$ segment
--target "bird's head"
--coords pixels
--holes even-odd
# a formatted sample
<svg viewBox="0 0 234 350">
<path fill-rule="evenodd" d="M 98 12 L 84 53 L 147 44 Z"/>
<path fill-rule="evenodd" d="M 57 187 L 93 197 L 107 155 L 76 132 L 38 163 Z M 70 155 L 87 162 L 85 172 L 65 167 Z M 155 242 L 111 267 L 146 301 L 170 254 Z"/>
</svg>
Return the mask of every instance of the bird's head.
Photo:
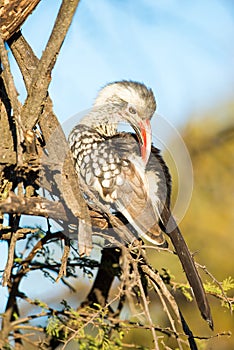
<svg viewBox="0 0 234 350">
<path fill-rule="evenodd" d="M 152 140 L 150 120 L 156 109 L 156 104 L 153 92 L 143 84 L 141 83 L 129 81 L 120 81 L 116 82 L 110 83 L 100 90 L 94 102 L 93 123 L 97 130 L 106 136 L 113 136 L 117 131 L 117 127 L 118 123 L 124 121 L 130 124 L 136 133 L 141 146 L 141 153 L 144 163 L 146 164 L 150 155 L 151 149 L 151 140 Z"/>
</svg>

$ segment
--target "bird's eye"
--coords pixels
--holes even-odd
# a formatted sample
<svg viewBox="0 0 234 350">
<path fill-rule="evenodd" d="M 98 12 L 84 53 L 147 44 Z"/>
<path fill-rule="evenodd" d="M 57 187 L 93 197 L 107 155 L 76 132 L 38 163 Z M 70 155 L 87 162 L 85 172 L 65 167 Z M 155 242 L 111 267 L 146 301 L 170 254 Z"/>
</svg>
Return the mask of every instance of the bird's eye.
<svg viewBox="0 0 234 350">
<path fill-rule="evenodd" d="M 130 106 L 129 108 L 129 112 L 132 114 L 136 114 L 136 109 L 134 107 Z"/>
</svg>

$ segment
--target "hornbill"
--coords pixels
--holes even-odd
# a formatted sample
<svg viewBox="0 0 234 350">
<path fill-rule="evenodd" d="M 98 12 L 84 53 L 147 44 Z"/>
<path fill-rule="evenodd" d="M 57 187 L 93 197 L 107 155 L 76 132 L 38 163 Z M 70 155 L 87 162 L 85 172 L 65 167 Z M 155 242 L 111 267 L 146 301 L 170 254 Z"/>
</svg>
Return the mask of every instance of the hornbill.
<svg viewBox="0 0 234 350">
<path fill-rule="evenodd" d="M 202 282 L 186 243 L 170 211 L 171 179 L 168 169 L 158 149 L 153 146 L 151 140 L 151 126 L 150 121 L 156 109 L 156 103 L 153 91 L 141 83 L 130 81 L 121 81 L 108 84 L 99 92 L 92 108 L 88 114 L 74 127 L 69 136 L 69 142 L 78 175 L 83 179 L 91 191 L 99 197 L 101 201 L 109 205 L 110 209 L 119 212 L 128 222 L 139 235 L 152 243 L 162 247 L 167 247 L 167 242 L 162 231 L 169 236 L 181 263 L 193 292 L 202 316 L 212 328 L 213 323 L 209 305 Z M 127 122 L 133 129 L 134 133 L 118 131 L 119 122 Z"/>
</svg>

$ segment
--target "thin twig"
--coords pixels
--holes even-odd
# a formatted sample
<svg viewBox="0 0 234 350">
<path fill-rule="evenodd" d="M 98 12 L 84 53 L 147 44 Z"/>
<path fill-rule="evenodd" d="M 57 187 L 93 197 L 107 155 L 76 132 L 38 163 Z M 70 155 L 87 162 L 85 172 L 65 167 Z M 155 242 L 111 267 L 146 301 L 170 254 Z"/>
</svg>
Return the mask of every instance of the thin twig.
<svg viewBox="0 0 234 350">
<path fill-rule="evenodd" d="M 223 298 L 229 306 L 229 308 L 231 312 L 231 315 L 233 311 L 232 307 L 232 304 L 228 297 L 227 296 L 222 286 L 222 282 L 221 284 L 213 275 L 213 274 L 210 273 L 206 267 L 207 266 L 202 265 L 198 263 L 196 263 L 196 267 L 197 266 L 203 270 L 214 282 L 219 288 L 222 294 Z"/>
<path fill-rule="evenodd" d="M 160 299 L 163 306 L 163 308 L 167 315 L 170 323 L 173 330 L 177 336 L 176 338 L 178 343 L 179 349 L 183 350 L 182 343 L 181 345 L 181 340 L 178 335 L 178 333 L 175 326 L 175 322 L 170 312 L 164 299 L 164 295 L 162 294 L 160 289 L 158 287 L 156 283 L 151 279 L 151 283 L 156 292 Z"/>
<path fill-rule="evenodd" d="M 5 227 L 7 228 L 2 228 L 0 231 L 0 239 L 3 240 L 10 240 L 13 233 L 15 237 L 17 239 L 15 240 L 24 239 L 25 237 L 25 236 L 31 233 L 34 233 L 38 231 L 38 228 L 33 229 L 31 228 L 18 228 L 14 233 L 12 231 L 12 227 Z"/>
<path fill-rule="evenodd" d="M 158 284 L 163 294 L 166 298 L 171 306 L 176 316 L 179 323 L 181 324 L 179 311 L 178 308 L 177 304 L 174 298 L 168 290 L 165 285 L 160 276 L 158 272 L 154 272 L 148 265 L 144 264 L 142 264 L 141 267 L 142 269 L 151 280 L 157 284 Z"/>
<path fill-rule="evenodd" d="M 25 274 L 26 272 L 26 267 L 30 264 L 32 260 L 35 256 L 38 251 L 42 249 L 43 246 L 51 240 L 58 239 L 64 239 L 64 235 L 63 233 L 58 231 L 59 232 L 51 233 L 46 235 L 37 242 L 29 253 L 27 257 L 21 262 L 21 270 L 23 270 Z"/>
<path fill-rule="evenodd" d="M 77 330 L 75 330 L 69 327 L 66 327 L 73 333 L 69 339 L 64 343 L 64 345 L 61 350 L 65 350 L 66 347 L 69 342 L 76 338 L 77 334 L 83 329 L 85 329 L 87 325 L 91 324 L 95 319 L 96 318 L 103 312 L 103 309 L 101 308 L 96 312 L 88 319 L 86 323 L 85 323 Z M 114 302 L 118 300 L 119 296 L 118 294 L 117 296 L 112 299 L 108 304 L 104 307 L 108 309 L 110 305 Z"/>
<path fill-rule="evenodd" d="M 13 232 L 10 241 L 10 243 L 8 251 L 8 257 L 4 272 L 3 274 L 2 283 L 3 286 L 7 286 L 10 279 L 11 274 L 14 262 L 15 246 L 18 238 Z"/>
<path fill-rule="evenodd" d="M 146 298 L 145 292 L 143 287 L 142 284 L 140 276 L 136 262 L 134 260 L 133 264 L 133 268 L 134 272 L 137 277 L 137 284 L 139 288 L 143 304 L 145 315 L 148 321 L 150 329 L 152 334 L 155 347 L 155 350 L 159 350 L 158 336 L 157 336 L 153 322 L 150 314 L 149 307 L 149 303 Z"/>
<path fill-rule="evenodd" d="M 63 255 L 61 260 L 61 264 L 58 276 L 57 275 L 56 282 L 57 282 L 64 276 L 66 276 L 67 262 L 70 251 L 70 241 L 65 235 L 64 240 L 64 250 Z"/>
</svg>

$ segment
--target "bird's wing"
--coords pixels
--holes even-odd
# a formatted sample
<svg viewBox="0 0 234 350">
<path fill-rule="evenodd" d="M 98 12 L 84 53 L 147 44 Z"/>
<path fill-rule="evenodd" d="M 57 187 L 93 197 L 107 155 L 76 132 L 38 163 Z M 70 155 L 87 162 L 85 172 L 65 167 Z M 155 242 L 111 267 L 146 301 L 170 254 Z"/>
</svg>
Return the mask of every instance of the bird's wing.
<svg viewBox="0 0 234 350">
<path fill-rule="evenodd" d="M 84 178 L 86 182 L 92 189 L 97 191 L 101 197 L 105 202 L 109 203 L 123 215 L 134 228 L 139 235 L 154 243 L 164 247 L 166 244 L 165 238 L 158 224 L 159 219 L 158 214 L 154 209 L 149 195 L 148 180 L 145 176 L 144 168 L 139 151 L 139 146 L 135 138 L 128 133 L 121 133 L 114 137 L 98 142 L 97 149 L 93 154 L 92 162 L 87 163 L 85 167 L 81 168 L 81 174 Z"/>
<path fill-rule="evenodd" d="M 150 198 L 148 194 L 148 186 L 147 179 L 138 169 L 137 159 L 131 155 L 130 160 L 126 161 L 128 164 L 126 168 L 123 165 L 121 171 L 121 176 L 123 176 L 123 184 L 116 187 L 117 197 L 115 203 L 116 208 L 124 215 L 132 226 L 133 226 L 140 236 L 155 244 L 165 247 L 167 246 L 164 235 L 162 233 L 158 223 L 159 221 L 158 213 L 154 209 Z"/>
</svg>

